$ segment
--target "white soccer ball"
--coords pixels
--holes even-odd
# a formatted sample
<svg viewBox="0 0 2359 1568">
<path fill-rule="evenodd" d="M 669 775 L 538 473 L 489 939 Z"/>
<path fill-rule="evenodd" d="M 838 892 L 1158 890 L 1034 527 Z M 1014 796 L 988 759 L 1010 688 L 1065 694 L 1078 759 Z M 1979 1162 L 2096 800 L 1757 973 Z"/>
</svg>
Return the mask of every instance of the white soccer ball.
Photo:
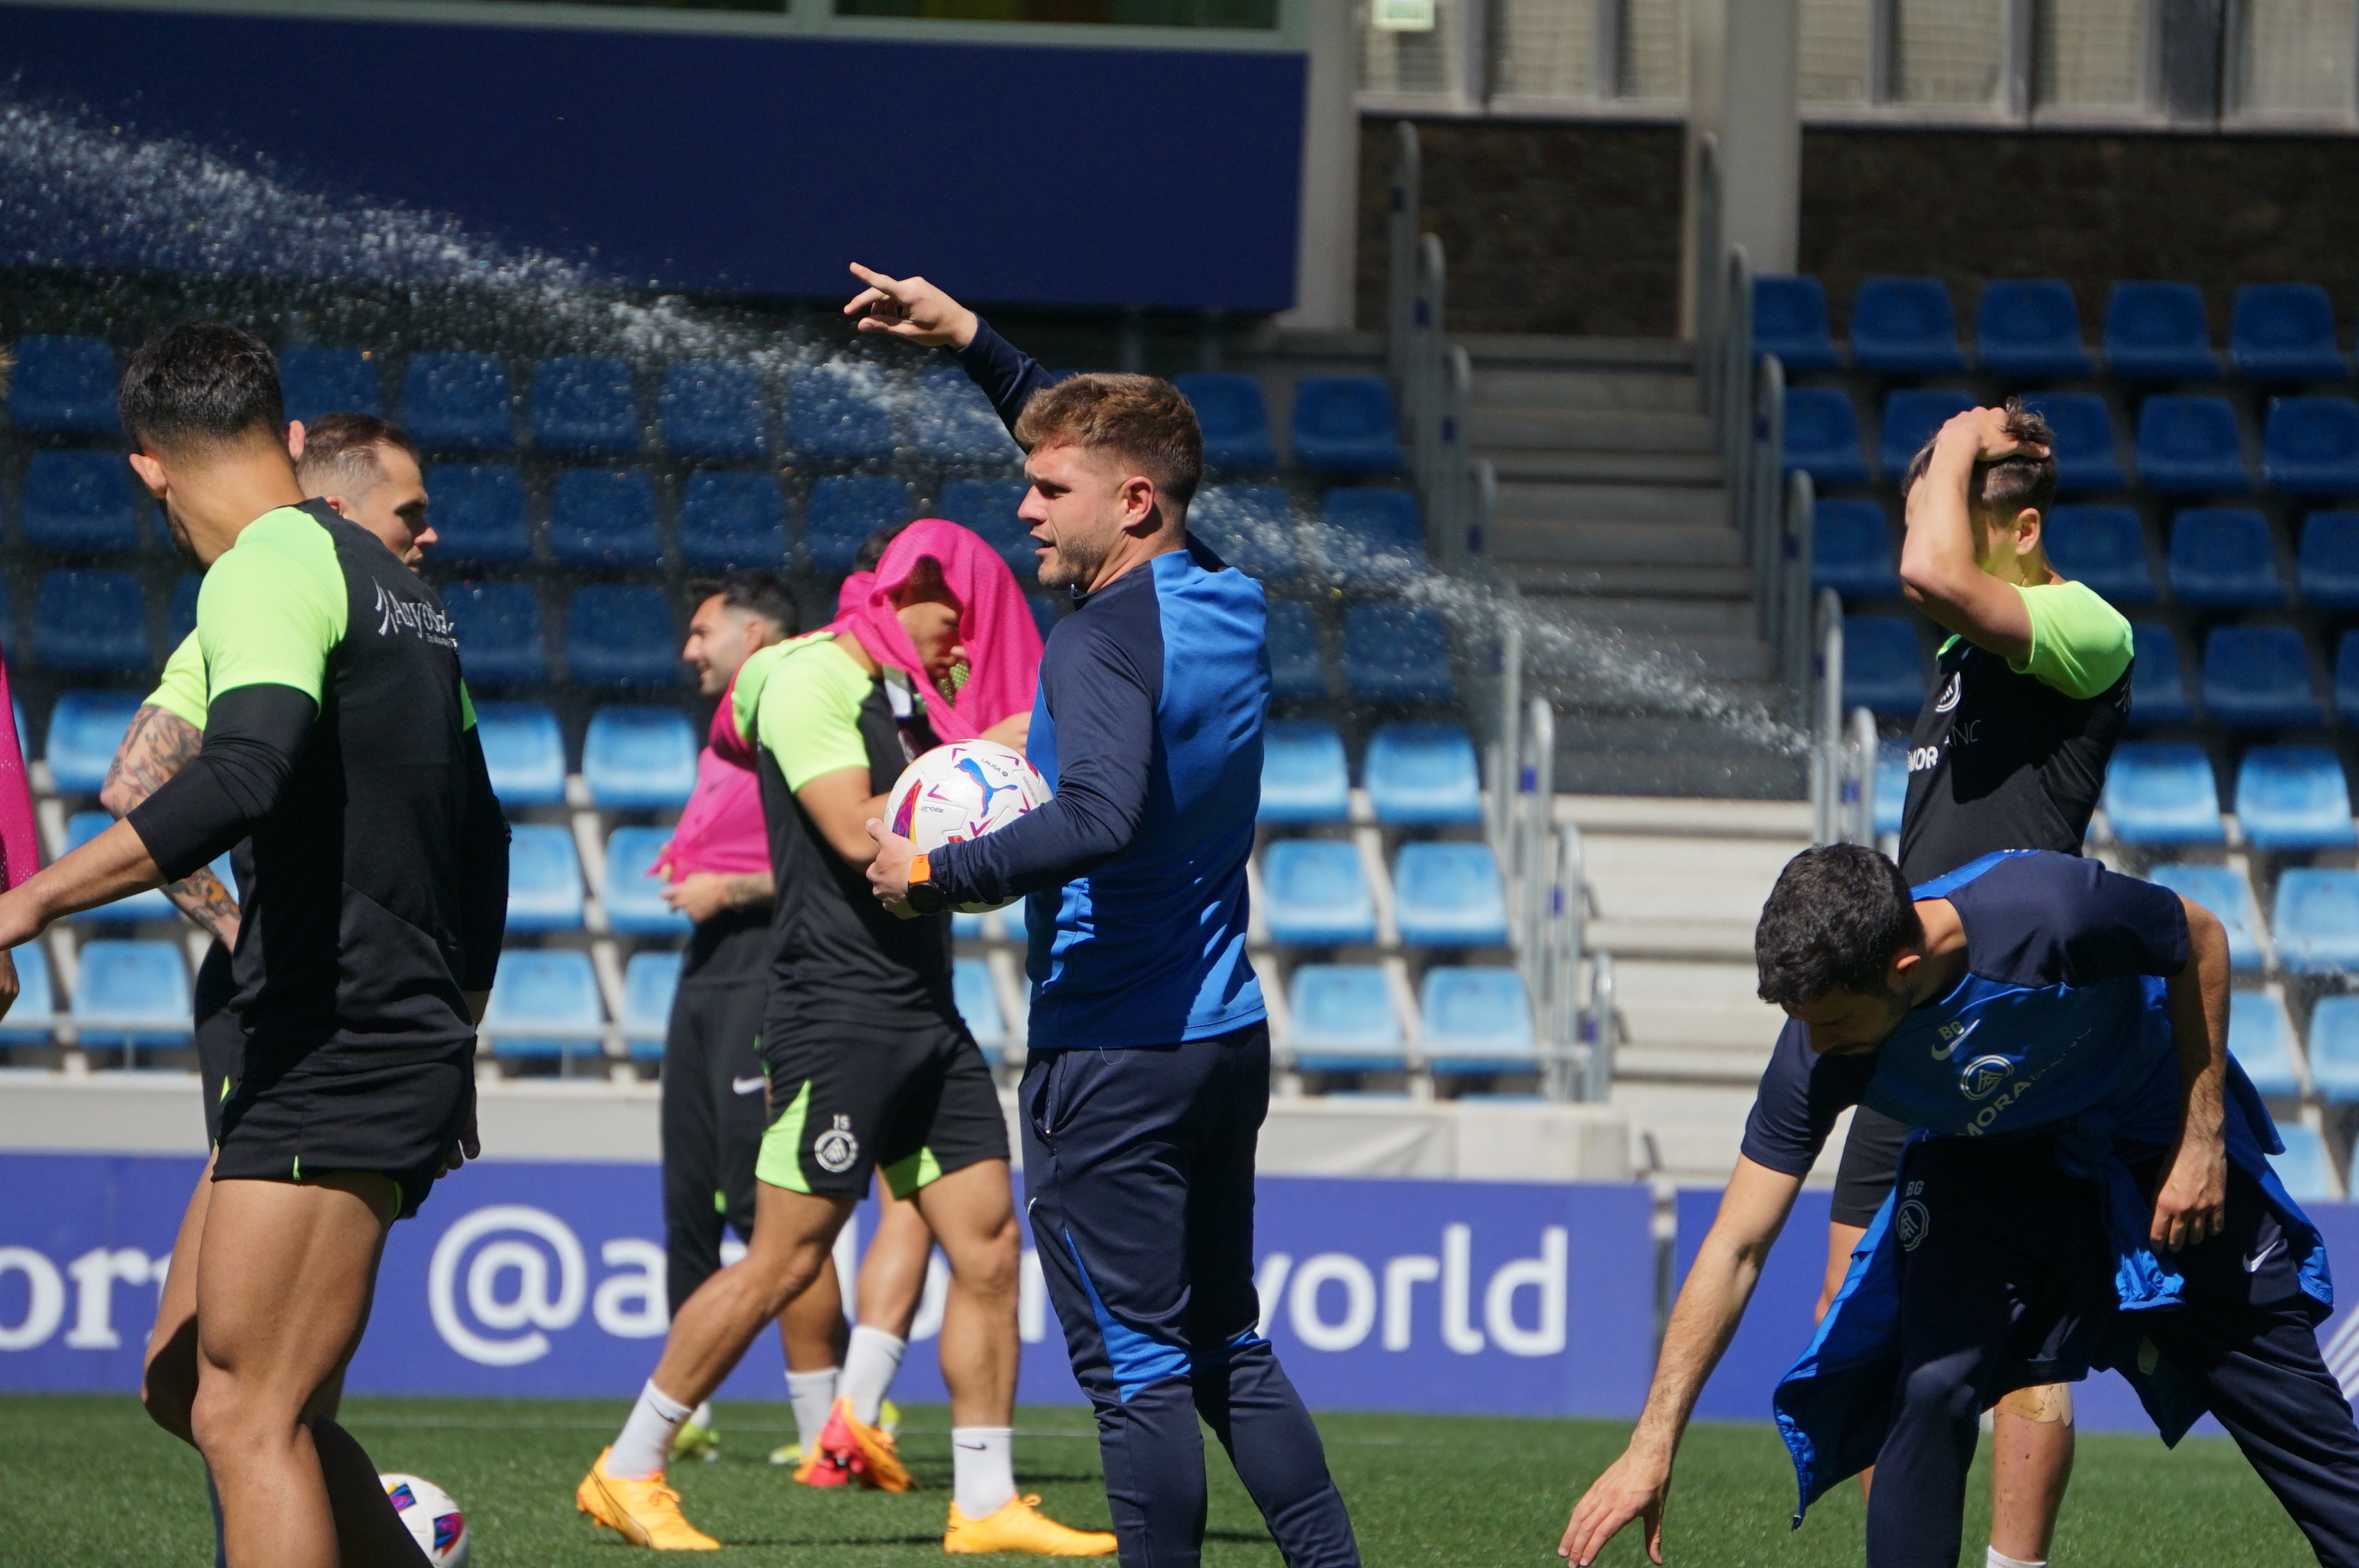
<svg viewBox="0 0 2359 1568">
<path fill-rule="evenodd" d="M 465 1568 L 471 1552 L 471 1535 L 463 1513 L 454 1500 L 443 1489 L 419 1477 L 404 1474 L 380 1475 L 380 1482 L 405 1526 L 434 1568 Z"/>
<path fill-rule="evenodd" d="M 1005 827 L 1053 798 L 1045 778 L 1018 751 L 996 741 L 973 740 L 940 746 L 920 756 L 901 774 L 887 801 L 886 821 L 893 833 L 911 840 L 920 853 L 928 853 L 946 844 L 968 840 Z M 983 913 L 1006 906 L 1003 903 L 969 903 L 956 906 L 966 913 Z"/>
</svg>

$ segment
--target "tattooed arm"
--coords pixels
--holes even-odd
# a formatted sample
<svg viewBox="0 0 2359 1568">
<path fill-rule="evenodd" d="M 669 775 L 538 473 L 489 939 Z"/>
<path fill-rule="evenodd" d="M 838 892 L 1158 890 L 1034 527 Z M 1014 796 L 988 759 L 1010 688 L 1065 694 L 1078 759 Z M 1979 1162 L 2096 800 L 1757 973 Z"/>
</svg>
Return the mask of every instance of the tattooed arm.
<svg viewBox="0 0 2359 1568">
<path fill-rule="evenodd" d="M 152 704 L 138 708 L 111 763 L 100 795 L 101 804 L 118 819 L 127 815 L 183 767 L 201 749 L 203 731 L 174 713 Z M 210 868 L 201 868 L 185 879 L 164 885 L 163 892 L 192 920 L 229 947 L 235 947 L 241 913 L 234 897 Z"/>
</svg>

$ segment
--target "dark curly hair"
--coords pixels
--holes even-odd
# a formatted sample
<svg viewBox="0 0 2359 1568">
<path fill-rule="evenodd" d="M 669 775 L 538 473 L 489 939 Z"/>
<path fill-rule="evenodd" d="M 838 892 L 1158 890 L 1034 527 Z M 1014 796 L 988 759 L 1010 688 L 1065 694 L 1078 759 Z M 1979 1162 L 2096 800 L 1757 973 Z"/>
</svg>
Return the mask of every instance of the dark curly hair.
<svg viewBox="0 0 2359 1568">
<path fill-rule="evenodd" d="M 136 349 L 125 369 L 118 388 L 118 410 L 125 429 L 139 447 L 160 450 L 231 444 L 259 431 L 275 438 L 286 422 L 276 358 L 261 339 L 222 320 L 190 320 L 176 326 Z"/>
<path fill-rule="evenodd" d="M 1884 989 L 1884 975 L 1894 955 L 1923 936 L 1909 888 L 1894 861 L 1872 848 L 1838 843 L 1807 849 L 1788 862 L 1764 906 L 1755 937 L 1759 997 L 1782 1008 L 1807 1006 L 1834 990 L 1875 995 Z"/>
</svg>

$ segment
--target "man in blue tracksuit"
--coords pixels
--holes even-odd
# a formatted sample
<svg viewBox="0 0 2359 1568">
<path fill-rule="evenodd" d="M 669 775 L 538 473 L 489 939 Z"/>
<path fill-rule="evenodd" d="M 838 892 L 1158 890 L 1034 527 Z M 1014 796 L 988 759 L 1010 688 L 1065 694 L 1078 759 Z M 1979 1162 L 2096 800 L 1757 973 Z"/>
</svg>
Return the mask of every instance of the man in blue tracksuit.
<svg viewBox="0 0 2359 1568">
<path fill-rule="evenodd" d="M 1188 536 L 1184 511 L 1201 473 L 1201 437 L 1192 409 L 1169 383 L 1136 375 L 1082 375 L 1060 384 L 940 289 L 854 268 L 870 287 L 846 308 L 864 329 L 952 348 L 1026 449 L 1030 490 L 1019 511 L 1036 541 L 1042 586 L 1072 589 L 1075 607 L 1047 640 L 1027 751 L 1057 792 L 1053 801 L 1000 831 L 923 855 L 872 821 L 881 849 L 868 874 L 887 907 L 918 911 L 1027 895 L 1033 993 L 1022 1096 L 1027 1206 L 1039 1258 L 1079 1379 L 1095 1406 L 1113 1523 L 1128 1568 L 1186 1568 L 1199 1560 L 1207 1506 L 1199 1416 L 1224 1444 L 1291 1568 L 1357 1564 L 1355 1540 L 1313 1423 L 1259 1330 L 1252 1254 L 1255 1148 L 1268 1098 L 1269 1050 L 1263 996 L 1246 954 L 1248 857 L 1254 841 L 1268 678 L 1262 589 Z"/>
</svg>

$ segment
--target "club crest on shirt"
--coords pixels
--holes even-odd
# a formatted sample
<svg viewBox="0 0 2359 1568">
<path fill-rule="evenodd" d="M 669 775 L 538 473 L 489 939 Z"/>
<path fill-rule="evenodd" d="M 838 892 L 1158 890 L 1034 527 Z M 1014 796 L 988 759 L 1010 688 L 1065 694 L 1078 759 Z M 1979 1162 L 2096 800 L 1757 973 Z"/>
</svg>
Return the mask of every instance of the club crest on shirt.
<svg viewBox="0 0 2359 1568">
<path fill-rule="evenodd" d="M 1930 1230 L 1930 1211 L 1920 1200 L 1912 1198 L 1899 1205 L 1895 1216 L 1895 1227 L 1904 1250 L 1913 1251 L 1925 1238 Z"/>
<path fill-rule="evenodd" d="M 1934 712 L 1950 712 L 1957 707 L 1961 697 L 1962 671 L 1954 671 L 1935 701 Z"/>
<path fill-rule="evenodd" d="M 2014 1073 L 2015 1064 L 2004 1055 L 1987 1054 L 1969 1062 L 1959 1072 L 1959 1086 L 1961 1091 L 1968 1100 L 1982 1100 L 1994 1092 Z"/>
<path fill-rule="evenodd" d="M 834 1125 L 818 1138 L 813 1148 L 813 1157 L 820 1166 L 832 1173 L 840 1173 L 849 1169 L 856 1160 L 859 1148 L 856 1138 L 850 1130 L 850 1117 L 837 1114 L 833 1119 Z"/>
</svg>

